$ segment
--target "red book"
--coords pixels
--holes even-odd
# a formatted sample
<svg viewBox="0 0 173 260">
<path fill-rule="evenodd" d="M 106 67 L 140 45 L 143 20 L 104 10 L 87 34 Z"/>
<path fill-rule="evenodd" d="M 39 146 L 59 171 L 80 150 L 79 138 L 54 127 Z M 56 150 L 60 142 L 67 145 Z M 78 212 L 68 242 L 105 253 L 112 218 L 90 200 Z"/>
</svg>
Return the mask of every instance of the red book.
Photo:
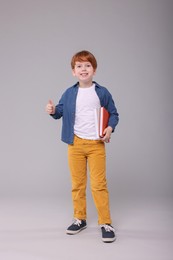
<svg viewBox="0 0 173 260">
<path fill-rule="evenodd" d="M 96 121 L 96 134 L 98 138 L 101 137 L 105 136 L 104 135 L 103 133 L 105 129 L 108 125 L 109 117 L 110 116 L 108 111 L 103 107 L 102 107 L 98 109 L 96 109 L 95 117 Z"/>
<path fill-rule="evenodd" d="M 100 112 L 100 121 L 99 132 L 99 136 L 102 137 L 105 135 L 103 133 L 105 129 L 108 125 L 109 117 L 109 112 L 103 107 L 101 107 Z"/>
</svg>

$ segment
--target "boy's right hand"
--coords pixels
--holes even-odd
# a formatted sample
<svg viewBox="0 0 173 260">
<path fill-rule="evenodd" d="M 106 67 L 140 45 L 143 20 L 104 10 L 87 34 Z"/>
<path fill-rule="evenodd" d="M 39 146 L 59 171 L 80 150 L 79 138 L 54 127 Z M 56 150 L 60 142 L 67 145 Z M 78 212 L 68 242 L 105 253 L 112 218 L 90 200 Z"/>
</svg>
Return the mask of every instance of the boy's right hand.
<svg viewBox="0 0 173 260">
<path fill-rule="evenodd" d="M 48 104 L 46 106 L 46 112 L 49 114 L 55 114 L 55 106 L 53 102 L 51 101 L 53 100 L 49 100 Z"/>
</svg>

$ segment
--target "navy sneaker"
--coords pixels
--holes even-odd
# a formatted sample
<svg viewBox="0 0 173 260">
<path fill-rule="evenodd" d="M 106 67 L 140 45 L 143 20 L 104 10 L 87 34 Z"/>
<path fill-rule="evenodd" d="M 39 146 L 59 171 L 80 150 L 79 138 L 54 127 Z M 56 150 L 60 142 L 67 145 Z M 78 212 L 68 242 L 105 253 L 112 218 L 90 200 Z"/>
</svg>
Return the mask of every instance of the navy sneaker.
<svg viewBox="0 0 173 260">
<path fill-rule="evenodd" d="M 100 225 L 102 233 L 102 241 L 108 243 L 115 241 L 116 237 L 115 236 L 115 231 L 113 227 L 109 224 L 103 224 L 105 225 Z"/>
<path fill-rule="evenodd" d="M 72 225 L 67 228 L 66 233 L 70 235 L 76 234 L 77 233 L 86 228 L 87 226 L 86 220 L 82 220 L 76 219 L 75 220 L 72 224 Z"/>
</svg>

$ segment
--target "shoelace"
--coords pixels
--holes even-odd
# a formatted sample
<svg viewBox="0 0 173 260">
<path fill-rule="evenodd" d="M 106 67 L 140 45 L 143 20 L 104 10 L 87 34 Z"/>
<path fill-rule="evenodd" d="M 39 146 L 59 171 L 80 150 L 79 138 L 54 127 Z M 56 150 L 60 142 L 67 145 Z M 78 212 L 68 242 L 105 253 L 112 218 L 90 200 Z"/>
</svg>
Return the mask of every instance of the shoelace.
<svg viewBox="0 0 173 260">
<path fill-rule="evenodd" d="M 115 229 L 109 225 L 106 224 L 102 225 L 99 226 L 105 228 L 106 232 L 111 232 L 111 231 L 115 232 Z"/>
<path fill-rule="evenodd" d="M 76 218 L 73 224 L 76 225 L 80 226 L 81 224 L 81 220 L 77 219 Z"/>
</svg>

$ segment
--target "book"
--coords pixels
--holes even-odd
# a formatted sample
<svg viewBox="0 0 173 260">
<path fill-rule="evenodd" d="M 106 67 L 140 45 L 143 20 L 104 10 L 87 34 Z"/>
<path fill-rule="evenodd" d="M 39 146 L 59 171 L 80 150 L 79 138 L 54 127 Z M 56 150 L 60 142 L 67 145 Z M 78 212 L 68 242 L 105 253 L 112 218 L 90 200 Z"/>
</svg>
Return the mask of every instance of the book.
<svg viewBox="0 0 173 260">
<path fill-rule="evenodd" d="M 103 133 L 105 129 L 108 125 L 109 117 L 110 116 L 108 111 L 103 107 L 99 107 L 101 108 L 95 109 L 95 118 L 96 134 L 97 138 L 103 137 L 104 135 Z"/>
</svg>

